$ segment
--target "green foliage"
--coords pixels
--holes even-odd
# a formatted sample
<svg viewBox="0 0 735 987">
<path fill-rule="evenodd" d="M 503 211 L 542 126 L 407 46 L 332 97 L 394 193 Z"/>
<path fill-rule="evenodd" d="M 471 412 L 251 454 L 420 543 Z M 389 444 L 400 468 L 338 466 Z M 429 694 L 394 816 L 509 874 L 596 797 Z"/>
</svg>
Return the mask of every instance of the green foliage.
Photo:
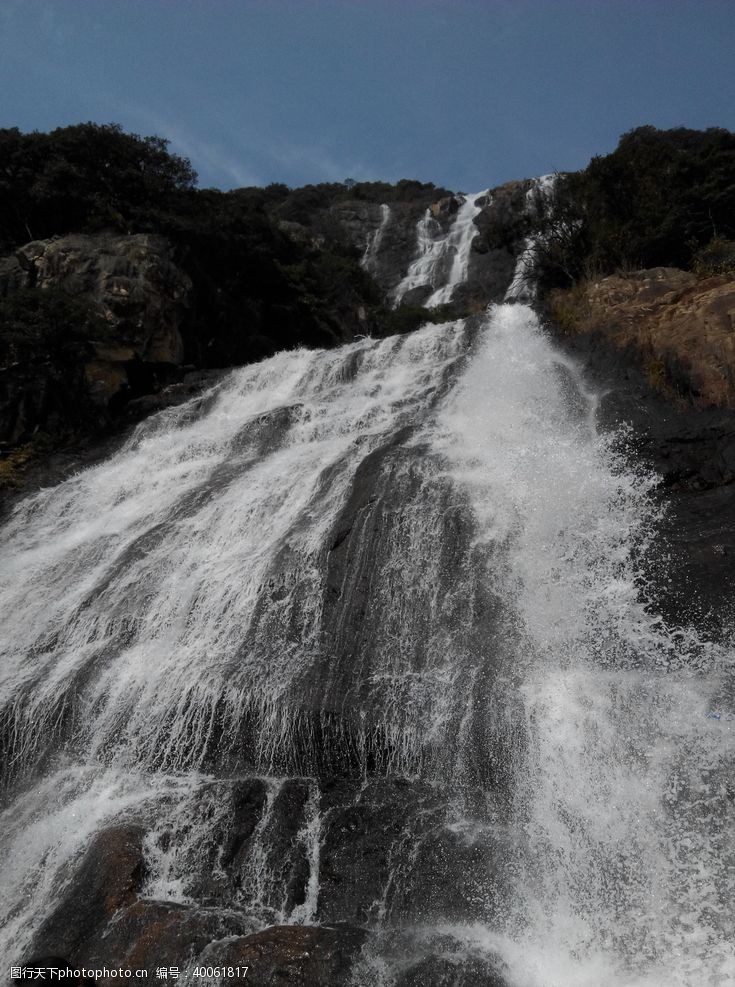
<svg viewBox="0 0 735 987">
<path fill-rule="evenodd" d="M 723 275 L 730 275 L 735 274 L 735 240 L 716 235 L 708 244 L 697 251 L 694 257 L 692 268 L 695 273 L 702 276 Z"/>
<path fill-rule="evenodd" d="M 58 129 L 48 133 L 22 133 L 16 128 L 0 130 L 0 243 L 9 248 L 23 242 L 59 234 L 112 228 L 123 231 L 148 230 L 162 211 L 175 210 L 180 192 L 193 188 L 197 177 L 188 160 L 169 153 L 165 139 L 124 133 L 118 125 L 100 125 L 87 123 Z"/>
<path fill-rule="evenodd" d="M 61 291 L 52 289 L 28 288 L 12 292 L 0 300 L 0 365 L 5 366 L 18 362 L 41 362 L 50 360 L 60 363 L 76 360 L 82 354 L 90 351 L 90 342 L 103 340 L 109 332 L 106 322 L 83 300 L 73 298 Z"/>
<path fill-rule="evenodd" d="M 691 267 L 698 251 L 718 235 L 735 236 L 735 133 L 717 128 L 701 131 L 680 128 L 664 131 L 646 125 L 623 135 L 615 152 L 593 159 L 585 170 L 559 179 L 549 215 L 542 220 L 539 231 L 545 240 L 542 261 L 544 279 L 547 285 L 570 283 L 589 274 L 606 274 L 620 269 L 666 266 Z"/>
</svg>

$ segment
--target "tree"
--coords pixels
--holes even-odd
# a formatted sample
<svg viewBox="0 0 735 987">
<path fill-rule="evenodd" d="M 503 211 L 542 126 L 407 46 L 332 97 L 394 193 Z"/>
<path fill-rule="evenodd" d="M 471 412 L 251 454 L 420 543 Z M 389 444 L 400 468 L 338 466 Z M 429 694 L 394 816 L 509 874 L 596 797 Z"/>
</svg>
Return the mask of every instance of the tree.
<svg viewBox="0 0 735 987">
<path fill-rule="evenodd" d="M 173 207 L 176 196 L 195 187 L 196 175 L 187 159 L 168 152 L 168 142 L 162 138 L 125 134 L 117 124 L 100 125 L 87 123 L 58 129 L 47 134 L 36 132 L 24 135 L 16 128 L 0 130 L 0 238 L 6 247 L 56 234 L 84 231 L 110 227 L 126 231 L 150 228 L 157 213 Z"/>
</svg>

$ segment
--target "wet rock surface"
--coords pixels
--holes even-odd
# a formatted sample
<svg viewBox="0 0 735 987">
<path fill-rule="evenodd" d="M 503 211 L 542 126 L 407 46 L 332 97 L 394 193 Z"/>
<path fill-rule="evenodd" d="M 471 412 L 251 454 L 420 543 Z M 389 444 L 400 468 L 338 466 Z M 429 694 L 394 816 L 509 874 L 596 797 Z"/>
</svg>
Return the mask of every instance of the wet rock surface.
<svg viewBox="0 0 735 987">
<path fill-rule="evenodd" d="M 507 987 L 507 982 L 492 964 L 482 960 L 449 960 L 439 955 L 422 960 L 409 967 L 397 980 L 396 987 Z"/>
<path fill-rule="evenodd" d="M 584 365 L 589 382 L 600 395 L 597 418 L 603 429 L 627 428 L 625 450 L 661 477 L 656 497 L 665 506 L 651 572 L 658 607 L 673 623 L 689 620 L 720 633 L 732 621 L 735 585 L 735 412 L 727 408 L 698 407 L 686 401 L 676 401 L 657 391 L 634 353 L 605 342 L 594 334 L 557 335 L 560 345 Z"/>
<path fill-rule="evenodd" d="M 213 943 L 200 955 L 199 962 L 202 966 L 248 967 L 247 982 L 252 987 L 269 987 L 297 985 L 301 987 L 341 987 L 348 984 L 353 963 L 366 938 L 365 930 L 344 923 L 317 927 L 301 926 L 275 926 L 249 936 L 233 938 L 221 943 Z M 242 983 L 242 977 L 225 975 L 220 982 L 233 987 Z"/>
<path fill-rule="evenodd" d="M 88 968 L 99 969 L 114 967 L 133 970 L 147 970 L 149 983 L 159 982 L 154 970 L 161 967 L 176 967 L 181 972 L 196 961 L 199 954 L 214 940 L 240 933 L 247 929 L 248 923 L 243 916 L 217 909 L 208 909 L 169 902 L 140 900 L 116 913 L 101 935 L 89 941 L 78 951 L 74 959 Z M 102 978 L 96 981 L 105 985 L 119 982 L 119 977 Z"/>
<path fill-rule="evenodd" d="M 76 867 L 70 882 L 62 893 L 60 902 L 41 926 L 34 939 L 30 954 L 38 956 L 49 955 L 61 956 L 75 962 L 85 955 L 90 942 L 102 935 L 108 923 L 118 911 L 134 901 L 142 886 L 144 878 L 143 843 L 144 832 L 141 827 L 132 825 L 105 829 L 98 834 Z"/>
</svg>

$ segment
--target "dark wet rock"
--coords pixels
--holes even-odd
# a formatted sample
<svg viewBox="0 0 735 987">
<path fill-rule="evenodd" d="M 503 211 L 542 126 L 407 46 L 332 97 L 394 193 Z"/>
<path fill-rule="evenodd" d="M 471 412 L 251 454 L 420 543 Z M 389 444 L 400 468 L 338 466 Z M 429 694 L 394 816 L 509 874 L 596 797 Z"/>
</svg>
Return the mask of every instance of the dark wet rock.
<svg viewBox="0 0 735 987">
<path fill-rule="evenodd" d="M 366 938 L 365 930 L 346 924 L 320 926 L 275 926 L 251 935 L 211 944 L 200 954 L 198 962 L 203 966 L 248 967 L 246 982 L 249 987 L 287 987 L 341 987 L 348 984 L 353 963 Z M 242 978 L 225 976 L 221 984 L 242 987 Z"/>
<path fill-rule="evenodd" d="M 75 961 L 92 968 L 113 967 L 148 971 L 148 983 L 156 983 L 155 971 L 157 967 L 177 967 L 181 971 L 202 952 L 211 941 L 248 932 L 248 922 L 240 914 L 217 909 L 208 909 L 169 902 L 140 900 L 117 913 L 102 934 L 84 944 L 75 957 Z M 97 984 L 119 983 L 119 978 L 97 979 Z"/>
<path fill-rule="evenodd" d="M 252 778 L 240 780 L 234 783 L 232 790 L 233 811 L 228 818 L 229 828 L 226 836 L 221 843 L 222 849 L 219 863 L 225 871 L 237 873 L 251 850 L 251 840 L 265 808 L 267 795 L 266 783 L 261 779 Z M 219 842 L 215 833 L 215 843 Z"/>
<path fill-rule="evenodd" d="M 61 901 L 36 933 L 29 954 L 45 954 L 61 956 L 75 962 L 84 951 L 87 943 L 99 935 L 116 912 L 133 901 L 141 887 L 144 877 L 143 854 L 143 830 L 137 826 L 118 826 L 101 831 L 95 838 L 75 870 L 68 885 L 61 893 Z"/>
<path fill-rule="evenodd" d="M 298 836 L 307 823 L 307 805 L 310 793 L 308 781 L 301 779 L 288 779 L 280 788 L 275 798 L 272 810 L 274 825 L 271 832 L 267 864 L 278 889 L 278 900 L 273 902 L 274 907 L 279 907 L 283 914 L 291 914 L 294 908 L 305 903 L 310 869 L 305 846 Z"/>
<path fill-rule="evenodd" d="M 395 779 L 380 779 L 363 788 L 357 782 L 326 785 L 322 800 L 323 825 L 320 858 L 319 916 L 324 922 L 345 919 L 358 923 L 375 921 L 383 913 L 391 911 L 401 895 L 408 872 L 401 872 L 401 868 L 410 856 L 407 852 L 428 828 L 436 824 L 441 814 L 436 795 L 426 786 Z"/>
<path fill-rule="evenodd" d="M 370 271 L 384 292 L 389 293 L 399 282 L 407 270 L 414 256 L 416 247 L 416 225 L 431 203 L 423 200 L 415 202 L 395 202 L 390 204 L 390 215 L 388 223 L 383 226 L 383 212 L 380 204 L 355 200 L 335 203 L 329 211 L 329 218 L 357 249 L 364 255 L 377 231 L 383 227 L 379 247 L 370 264 Z M 447 220 L 450 216 L 446 214 L 442 217 Z"/>
<path fill-rule="evenodd" d="M 722 408 L 703 408 L 669 398 L 656 389 L 632 351 L 605 344 L 599 337 L 582 333 L 571 335 L 557 332 L 557 343 L 583 364 L 589 385 L 601 395 L 597 415 L 601 428 L 611 431 L 626 428 L 624 453 L 658 474 L 661 483 L 654 497 L 666 510 L 658 525 L 658 539 L 649 563 L 650 590 L 656 601 L 656 609 L 675 625 L 690 621 L 716 635 L 732 620 L 735 595 L 735 475 L 733 468 L 735 433 L 735 411 Z"/>
<path fill-rule="evenodd" d="M 480 959 L 447 959 L 440 956 L 430 956 L 412 965 L 399 976 L 396 982 L 396 987 L 508 987 L 508 983 L 493 962 Z"/>
</svg>

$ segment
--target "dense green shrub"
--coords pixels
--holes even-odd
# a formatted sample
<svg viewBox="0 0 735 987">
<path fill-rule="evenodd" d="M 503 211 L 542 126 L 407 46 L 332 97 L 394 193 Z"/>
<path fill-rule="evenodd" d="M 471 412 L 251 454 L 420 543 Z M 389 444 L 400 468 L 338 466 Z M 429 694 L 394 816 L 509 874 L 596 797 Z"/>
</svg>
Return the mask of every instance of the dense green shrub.
<svg viewBox="0 0 735 987">
<path fill-rule="evenodd" d="M 729 274 L 735 274 L 735 240 L 716 235 L 708 244 L 697 251 L 695 255 L 692 267 L 695 273 L 705 276 Z"/>
<path fill-rule="evenodd" d="M 20 243 L 57 234 L 112 228 L 122 231 L 151 229 L 160 213 L 177 210 L 179 193 L 194 187 L 196 175 L 187 160 L 169 152 L 165 139 L 124 133 L 118 125 L 100 125 L 87 123 L 58 129 L 48 133 L 22 133 L 16 128 L 0 130 L 0 245 L 7 249 Z"/>
<path fill-rule="evenodd" d="M 37 362 L 52 361 L 59 363 L 76 360 L 80 355 L 91 351 L 90 342 L 104 340 L 109 332 L 108 325 L 86 301 L 74 298 L 63 292 L 55 289 L 28 288 L 15 291 L 0 299 L 0 366 L 29 361 Z"/>
<path fill-rule="evenodd" d="M 616 150 L 608 155 L 593 158 L 586 170 L 561 177 L 552 200 L 552 208 L 539 227 L 543 235 L 542 270 L 546 284 L 567 284 L 584 275 L 610 273 L 618 269 L 660 266 L 692 267 L 698 252 L 716 236 L 735 237 L 735 133 L 718 128 L 699 131 L 682 128 L 663 131 L 647 125 L 623 135 Z"/>
</svg>

